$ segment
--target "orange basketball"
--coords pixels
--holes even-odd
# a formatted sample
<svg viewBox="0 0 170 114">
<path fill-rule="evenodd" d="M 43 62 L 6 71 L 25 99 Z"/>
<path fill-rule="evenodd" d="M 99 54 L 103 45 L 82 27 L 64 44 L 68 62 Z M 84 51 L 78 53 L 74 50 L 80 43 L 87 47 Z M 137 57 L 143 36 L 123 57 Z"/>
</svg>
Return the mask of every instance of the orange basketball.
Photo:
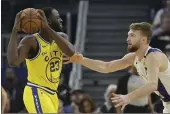
<svg viewBox="0 0 170 114">
<path fill-rule="evenodd" d="M 38 12 L 39 11 L 33 8 L 26 8 L 28 9 L 24 9 L 21 14 L 21 19 L 22 17 L 21 21 L 21 25 L 20 25 L 23 32 L 31 34 L 34 33 L 38 32 L 40 29 L 42 24 L 41 19 L 37 16 Z"/>
</svg>

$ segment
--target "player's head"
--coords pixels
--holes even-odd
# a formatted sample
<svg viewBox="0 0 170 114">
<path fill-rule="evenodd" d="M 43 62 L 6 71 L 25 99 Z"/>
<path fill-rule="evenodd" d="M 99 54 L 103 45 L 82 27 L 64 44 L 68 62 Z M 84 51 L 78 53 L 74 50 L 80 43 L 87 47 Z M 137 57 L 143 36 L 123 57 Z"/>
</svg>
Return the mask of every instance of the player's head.
<svg viewBox="0 0 170 114">
<path fill-rule="evenodd" d="M 150 41 L 150 37 L 152 36 L 152 29 L 150 24 L 145 22 L 140 22 L 142 23 L 133 23 L 130 25 L 130 29 L 128 33 L 127 44 L 128 42 L 128 51 L 131 52 L 135 52 L 139 49 L 141 45 L 146 44 L 148 45 Z"/>
<path fill-rule="evenodd" d="M 52 29 L 58 32 L 61 32 L 63 28 L 62 22 L 63 22 L 61 18 L 60 17 L 59 12 L 55 9 L 51 7 L 46 7 L 41 9 L 43 10 L 45 14 L 49 24 Z"/>
</svg>

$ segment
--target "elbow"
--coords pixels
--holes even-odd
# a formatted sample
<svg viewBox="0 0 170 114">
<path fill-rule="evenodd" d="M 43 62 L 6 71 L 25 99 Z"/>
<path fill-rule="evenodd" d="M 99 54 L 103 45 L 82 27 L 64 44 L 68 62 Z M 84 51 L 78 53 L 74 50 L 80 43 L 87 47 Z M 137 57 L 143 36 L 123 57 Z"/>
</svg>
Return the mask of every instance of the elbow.
<svg viewBox="0 0 170 114">
<path fill-rule="evenodd" d="M 13 56 L 14 57 L 8 56 L 7 57 L 7 58 L 9 66 L 14 67 L 18 66 L 18 59 L 17 58 Z"/>
<path fill-rule="evenodd" d="M 8 60 L 8 62 L 9 66 L 14 67 L 18 66 L 17 62 L 16 61 L 12 61 Z"/>
</svg>

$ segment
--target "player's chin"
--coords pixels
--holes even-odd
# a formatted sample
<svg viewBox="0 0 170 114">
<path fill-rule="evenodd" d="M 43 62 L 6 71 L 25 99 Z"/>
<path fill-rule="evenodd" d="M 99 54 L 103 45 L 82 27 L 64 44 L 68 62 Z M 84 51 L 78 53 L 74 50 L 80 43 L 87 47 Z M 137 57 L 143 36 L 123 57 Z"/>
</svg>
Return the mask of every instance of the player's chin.
<svg viewBox="0 0 170 114">
<path fill-rule="evenodd" d="M 127 48 L 128 52 L 131 52 L 132 50 L 132 46 L 130 45 L 129 44 Z"/>
<path fill-rule="evenodd" d="M 132 47 L 128 47 L 128 52 L 135 52 L 139 49 L 138 48 Z"/>
<path fill-rule="evenodd" d="M 129 47 L 127 48 L 128 52 L 135 52 L 132 47 Z"/>
</svg>

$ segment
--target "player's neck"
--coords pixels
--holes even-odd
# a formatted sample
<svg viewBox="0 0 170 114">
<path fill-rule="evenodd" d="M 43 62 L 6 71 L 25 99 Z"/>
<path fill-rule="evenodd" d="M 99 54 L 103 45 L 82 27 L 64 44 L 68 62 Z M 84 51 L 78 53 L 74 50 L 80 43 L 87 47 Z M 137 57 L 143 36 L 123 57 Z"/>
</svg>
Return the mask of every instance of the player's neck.
<svg viewBox="0 0 170 114">
<path fill-rule="evenodd" d="M 42 29 L 41 30 L 39 33 L 40 36 L 46 41 L 50 43 L 52 40 L 50 37 L 50 36 L 47 32 Z"/>
<path fill-rule="evenodd" d="M 136 55 L 140 58 L 138 59 L 142 59 L 145 55 L 145 54 L 149 47 L 149 45 L 143 45 L 137 50 Z"/>
</svg>

